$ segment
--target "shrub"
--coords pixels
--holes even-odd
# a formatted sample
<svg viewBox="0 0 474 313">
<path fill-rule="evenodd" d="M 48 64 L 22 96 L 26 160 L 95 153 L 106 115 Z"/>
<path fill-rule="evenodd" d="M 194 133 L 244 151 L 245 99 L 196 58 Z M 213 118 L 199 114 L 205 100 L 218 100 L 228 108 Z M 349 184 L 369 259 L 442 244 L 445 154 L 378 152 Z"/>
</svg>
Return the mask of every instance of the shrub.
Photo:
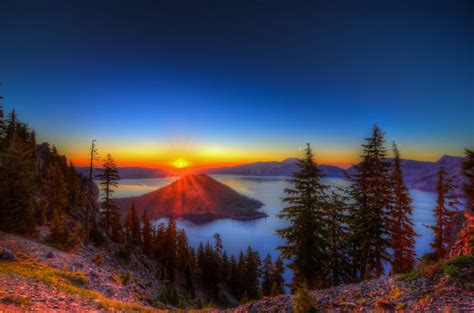
<svg viewBox="0 0 474 313">
<path fill-rule="evenodd" d="M 104 263 L 104 259 L 103 255 L 99 254 L 97 255 L 95 255 L 92 260 L 97 266 L 101 267 Z"/>
<path fill-rule="evenodd" d="M 417 269 L 410 272 L 398 275 L 398 279 L 401 281 L 413 281 L 417 279 L 422 276 L 423 272 L 421 269 Z"/>
<path fill-rule="evenodd" d="M 94 246 L 100 247 L 105 246 L 107 242 L 106 238 L 104 235 L 97 226 L 93 226 L 91 229 L 90 233 L 90 237 L 91 241 L 96 245 Z"/>
<path fill-rule="evenodd" d="M 120 274 L 120 277 L 122 285 L 127 285 L 131 280 L 132 276 L 129 272 L 125 272 L 127 273 Z"/>
<path fill-rule="evenodd" d="M 395 308 L 396 311 L 400 311 L 405 310 L 406 306 L 406 304 L 402 303 L 397 303 L 395 307 Z"/>
<path fill-rule="evenodd" d="M 83 228 L 80 223 L 77 222 L 74 226 L 71 232 L 68 233 L 67 242 L 66 247 L 67 245 L 67 249 L 73 249 L 80 245 L 84 242 L 85 233 Z"/>
<path fill-rule="evenodd" d="M 456 257 L 447 261 L 446 264 L 447 265 L 461 266 L 466 264 L 473 263 L 474 263 L 474 256 L 460 256 Z"/>
<path fill-rule="evenodd" d="M 167 287 L 158 294 L 157 299 L 160 302 L 167 304 L 171 304 L 175 306 L 179 304 L 178 294 L 176 289 L 174 285 L 170 285 L 172 286 Z"/>
<path fill-rule="evenodd" d="M 198 309 L 203 309 L 203 305 L 204 306 L 200 297 L 198 297 L 196 301 L 195 308 Z"/>
<path fill-rule="evenodd" d="M 309 313 L 316 312 L 316 310 L 313 304 L 313 301 L 310 294 L 309 293 L 306 284 L 303 283 L 297 290 L 296 295 L 295 293 L 294 308 L 294 312 L 297 313 Z"/>
<path fill-rule="evenodd" d="M 435 253 L 425 253 L 421 258 L 421 259 L 423 266 L 428 266 L 433 264 L 437 262 L 438 260 L 438 258 Z"/>
<path fill-rule="evenodd" d="M 451 277 L 456 276 L 459 274 L 459 268 L 455 265 L 450 264 L 445 266 L 444 265 L 443 272 L 444 273 Z"/>
<path fill-rule="evenodd" d="M 0 300 L 3 300 L 3 302 L 18 305 L 25 305 L 30 306 L 31 304 L 31 300 L 30 302 L 29 298 L 19 295 L 6 295 L 8 296 L 3 296 Z"/>
<path fill-rule="evenodd" d="M 88 283 L 89 280 L 87 276 L 83 273 L 79 271 L 75 272 L 65 272 L 61 273 L 61 276 L 68 280 L 72 283 L 80 285 L 84 285 Z"/>
</svg>

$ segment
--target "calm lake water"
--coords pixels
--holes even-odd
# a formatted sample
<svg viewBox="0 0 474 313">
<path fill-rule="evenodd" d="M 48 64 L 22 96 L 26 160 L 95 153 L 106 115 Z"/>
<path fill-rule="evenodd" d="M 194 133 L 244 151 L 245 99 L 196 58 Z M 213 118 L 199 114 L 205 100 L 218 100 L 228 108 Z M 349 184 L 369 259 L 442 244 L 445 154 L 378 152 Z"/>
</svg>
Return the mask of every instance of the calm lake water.
<svg viewBox="0 0 474 313">
<path fill-rule="evenodd" d="M 241 249 L 246 249 L 249 245 L 258 250 L 262 258 L 268 253 L 274 258 L 278 256 L 277 246 L 284 242 L 276 235 L 275 230 L 286 226 L 284 221 L 279 220 L 276 216 L 284 206 L 281 200 L 284 195 L 283 190 L 287 186 L 286 177 L 267 177 L 223 175 L 210 175 L 215 179 L 229 186 L 242 194 L 261 201 L 265 204 L 262 209 L 270 216 L 261 219 L 249 221 L 242 221 L 227 219 L 218 220 L 203 224 L 197 224 L 184 220 L 177 220 L 178 228 L 184 228 L 189 238 L 190 244 L 196 247 L 202 241 L 212 241 L 212 236 L 217 232 L 221 234 L 225 248 L 229 254 L 237 255 Z M 435 221 L 432 212 L 435 202 L 435 193 L 419 191 L 414 189 L 410 191 L 414 208 L 414 220 L 416 232 L 421 236 L 417 238 L 416 249 L 418 256 L 429 250 L 429 245 L 432 235 L 431 231 L 422 225 L 431 225 Z M 173 182 L 177 178 L 158 178 L 154 179 L 122 179 L 115 195 L 116 198 L 136 196 L 149 192 Z M 348 183 L 341 178 L 325 178 L 326 183 L 332 185 L 344 185 Z M 285 273 L 286 278 L 289 279 L 291 273 Z M 163 218 L 155 223 L 166 222 Z"/>
</svg>

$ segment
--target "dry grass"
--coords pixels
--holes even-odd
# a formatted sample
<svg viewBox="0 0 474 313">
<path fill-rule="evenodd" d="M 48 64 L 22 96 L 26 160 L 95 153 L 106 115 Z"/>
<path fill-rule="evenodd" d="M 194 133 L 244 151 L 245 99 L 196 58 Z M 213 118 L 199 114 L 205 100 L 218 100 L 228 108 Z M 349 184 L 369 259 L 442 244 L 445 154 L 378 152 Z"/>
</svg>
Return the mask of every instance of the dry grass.
<svg viewBox="0 0 474 313">
<path fill-rule="evenodd" d="M 12 304 L 20 306 L 29 306 L 31 305 L 31 301 L 26 297 L 19 295 L 6 295 L 2 293 L 0 293 L 0 302 L 6 303 L 8 304 Z"/>
<path fill-rule="evenodd" d="M 98 306 L 104 309 L 111 309 L 121 311 L 150 312 L 159 312 L 161 311 L 135 303 L 130 303 L 113 300 L 96 291 L 88 289 L 84 286 L 88 281 L 87 277 L 81 272 L 71 272 L 55 269 L 39 262 L 22 256 L 18 262 L 6 262 L 0 261 L 0 273 L 7 274 L 14 274 L 41 282 L 49 286 L 54 287 L 68 294 L 73 294 L 78 295 L 82 298 L 91 300 L 97 303 Z M 17 304 L 23 299 L 9 299 Z"/>
</svg>

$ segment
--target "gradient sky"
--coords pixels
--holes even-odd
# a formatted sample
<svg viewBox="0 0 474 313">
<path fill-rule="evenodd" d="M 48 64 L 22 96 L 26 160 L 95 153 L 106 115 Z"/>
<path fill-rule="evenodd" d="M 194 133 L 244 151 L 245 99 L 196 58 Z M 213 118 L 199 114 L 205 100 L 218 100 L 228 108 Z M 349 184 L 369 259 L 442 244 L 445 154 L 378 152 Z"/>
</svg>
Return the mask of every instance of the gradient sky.
<svg viewBox="0 0 474 313">
<path fill-rule="evenodd" d="M 474 8 L 472 1 L 277 1 L 273 0 L 235 1 L 225 0 L 203 1 L 77 1 L 1 0 L 0 5 L 0 78 L 5 110 L 16 108 L 21 118 L 37 130 L 40 139 L 53 143 L 77 163 L 83 164 L 87 158 L 89 141 L 97 138 L 100 155 L 111 153 L 120 165 L 163 166 L 181 157 L 195 166 L 232 164 L 263 160 L 281 160 L 301 154 L 299 149 L 306 141 L 313 144 L 318 162 L 329 164 L 345 164 L 357 161 L 362 139 L 367 136 L 373 123 L 378 123 L 387 134 L 387 141 L 397 140 L 404 158 L 435 160 L 444 154 L 462 155 L 464 146 L 474 148 Z"/>
</svg>

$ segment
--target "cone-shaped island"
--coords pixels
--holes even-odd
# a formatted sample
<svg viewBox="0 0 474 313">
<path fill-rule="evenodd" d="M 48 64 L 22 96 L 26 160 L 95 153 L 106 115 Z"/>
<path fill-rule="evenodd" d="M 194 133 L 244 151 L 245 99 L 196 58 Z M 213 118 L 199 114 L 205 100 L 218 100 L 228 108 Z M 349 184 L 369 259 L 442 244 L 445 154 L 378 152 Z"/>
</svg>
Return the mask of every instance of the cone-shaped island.
<svg viewBox="0 0 474 313">
<path fill-rule="evenodd" d="M 157 219 L 163 217 L 171 216 L 197 221 L 204 222 L 210 220 L 222 218 L 243 219 L 255 219 L 264 217 L 268 214 L 257 210 L 263 206 L 262 202 L 252 199 L 240 194 L 226 185 L 221 183 L 206 175 L 198 174 L 191 174 L 184 176 L 167 186 L 141 196 L 117 199 L 114 200 L 123 214 L 134 204 L 137 211 L 140 215 L 146 210 L 148 215 L 151 219 Z"/>
</svg>

